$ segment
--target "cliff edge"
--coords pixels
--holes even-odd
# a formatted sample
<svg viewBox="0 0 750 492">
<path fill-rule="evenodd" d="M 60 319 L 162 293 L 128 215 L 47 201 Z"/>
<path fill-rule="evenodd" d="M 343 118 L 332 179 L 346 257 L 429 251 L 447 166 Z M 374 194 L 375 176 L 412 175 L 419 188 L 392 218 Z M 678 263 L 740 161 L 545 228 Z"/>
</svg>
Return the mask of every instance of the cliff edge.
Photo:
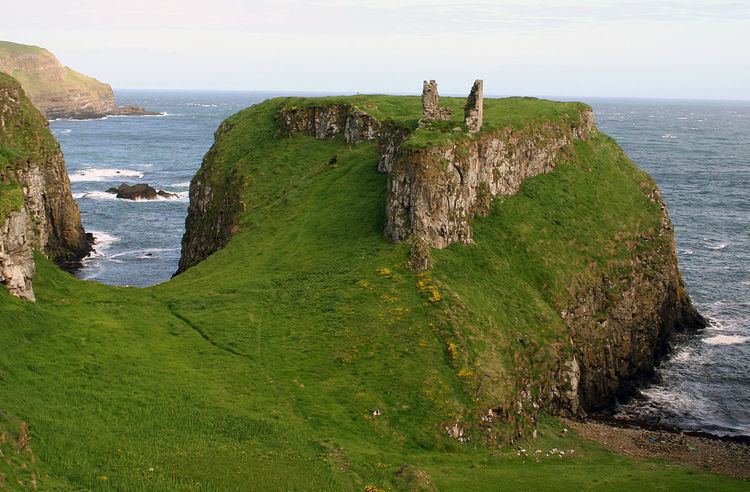
<svg viewBox="0 0 750 492">
<path fill-rule="evenodd" d="M 70 267 L 91 251 L 91 238 L 86 235 L 81 224 L 79 209 L 72 196 L 69 179 L 61 150 L 48 128 L 47 120 L 29 101 L 19 83 L 9 76 L 0 73 L 0 282 L 16 296 L 34 300 L 32 281 L 35 273 L 34 250 L 40 250 L 63 267 Z"/>
<path fill-rule="evenodd" d="M 0 41 L 0 71 L 9 74 L 19 82 L 34 106 L 38 109 L 49 119 L 63 118 L 80 119 L 99 118 L 110 115 L 133 115 L 156 114 L 138 106 L 117 106 L 111 86 L 62 65 L 52 53 L 43 48 L 4 41 Z"/>
</svg>

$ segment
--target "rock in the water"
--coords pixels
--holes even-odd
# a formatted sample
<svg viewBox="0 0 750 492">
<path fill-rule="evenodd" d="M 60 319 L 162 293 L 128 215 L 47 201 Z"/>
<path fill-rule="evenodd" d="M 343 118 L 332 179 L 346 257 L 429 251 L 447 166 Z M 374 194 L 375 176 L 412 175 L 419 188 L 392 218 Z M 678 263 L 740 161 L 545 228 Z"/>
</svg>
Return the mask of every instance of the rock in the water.
<svg viewBox="0 0 750 492">
<path fill-rule="evenodd" d="M 157 190 L 151 186 L 145 183 L 141 183 L 133 185 L 132 186 L 126 183 L 122 183 L 120 186 L 107 189 L 106 192 L 111 194 L 115 194 L 117 198 L 133 200 L 157 200 L 159 197 L 169 199 L 178 198 L 177 194 L 168 192 L 163 190 Z"/>
<path fill-rule="evenodd" d="M 159 190 L 157 193 L 158 196 L 164 198 L 169 199 L 178 197 L 178 195 L 174 193 L 167 192 L 163 190 Z"/>
<path fill-rule="evenodd" d="M 108 193 L 116 194 L 117 198 L 132 200 L 154 200 L 158 198 L 158 193 L 156 189 L 145 183 L 141 183 L 133 185 L 132 186 L 126 183 L 122 183 L 119 187 L 115 188 L 114 187 L 107 190 Z"/>
</svg>

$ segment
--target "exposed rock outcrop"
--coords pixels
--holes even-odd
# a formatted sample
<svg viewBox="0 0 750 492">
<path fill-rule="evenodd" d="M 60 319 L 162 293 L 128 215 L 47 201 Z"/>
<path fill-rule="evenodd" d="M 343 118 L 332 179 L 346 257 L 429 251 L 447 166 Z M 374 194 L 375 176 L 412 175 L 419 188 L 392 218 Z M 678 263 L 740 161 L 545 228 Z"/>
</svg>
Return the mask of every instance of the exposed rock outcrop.
<svg viewBox="0 0 750 492">
<path fill-rule="evenodd" d="M 0 72 L 4 72 L 17 79 L 31 101 L 48 119 L 63 118 L 85 119 L 92 118 L 99 118 L 109 115 L 152 115 L 160 113 L 148 112 L 142 107 L 133 105 L 121 107 L 117 107 L 111 86 L 62 65 L 52 53 L 40 47 L 0 41 Z"/>
<path fill-rule="evenodd" d="M 70 183 L 61 151 L 49 130 L 45 118 L 31 105 L 18 83 L 10 77 L 0 74 L 0 149 L 6 149 L 0 155 L 0 181 L 17 185 L 23 193 L 23 205 L 11 212 L 0 226 L 0 280 L 14 295 L 33 300 L 32 280 L 35 272 L 33 252 L 38 249 L 63 266 L 71 267 L 90 252 L 92 238 L 86 235 L 81 224 L 79 209 L 71 194 Z"/>
<path fill-rule="evenodd" d="M 385 236 L 394 243 L 413 236 L 423 237 L 431 247 L 443 248 L 454 242 L 472 243 L 471 217 L 487 214 L 492 197 L 514 195 L 526 178 L 551 171 L 566 154 L 575 139 L 586 139 L 595 128 L 592 110 L 585 109 L 580 112 L 578 121 L 564 120 L 529 126 L 519 130 L 507 127 L 497 131 L 482 133 L 473 139 L 452 140 L 446 143 L 423 148 L 401 149 L 389 175 L 386 208 Z"/>
<path fill-rule="evenodd" d="M 633 244 L 640 242 L 650 244 L 621 268 L 622 274 L 616 277 L 601 276 L 594 281 L 581 282 L 575 285 L 574 302 L 560 311 L 571 334 L 575 355 L 580 371 L 577 385 L 579 401 L 570 400 L 573 405 L 577 403 L 586 410 L 595 410 L 610 406 L 620 399 L 630 396 L 638 384 L 652 379 L 656 364 L 669 352 L 669 341 L 675 332 L 689 331 L 705 327 L 707 322 L 694 308 L 684 286 L 677 261 L 673 228 L 659 189 L 644 190 L 661 209 L 662 218 L 660 230 L 652 237 L 632 238 Z"/>
<path fill-rule="evenodd" d="M 122 183 L 119 187 L 112 187 L 106 190 L 107 193 L 114 194 L 118 198 L 132 200 L 155 200 L 159 198 L 176 198 L 178 195 L 161 190 L 157 190 L 151 186 L 145 183 L 141 183 L 130 185 L 126 183 Z"/>
<path fill-rule="evenodd" d="M 301 107 L 283 107 L 276 116 L 277 137 L 291 137 L 302 134 L 310 135 L 318 139 L 330 139 L 342 133 L 347 144 L 355 144 L 366 141 L 377 141 L 381 154 L 378 166 L 378 171 L 389 173 L 401 144 L 410 135 L 410 130 L 391 121 L 381 121 L 355 106 L 347 104 L 332 104 Z"/>
</svg>

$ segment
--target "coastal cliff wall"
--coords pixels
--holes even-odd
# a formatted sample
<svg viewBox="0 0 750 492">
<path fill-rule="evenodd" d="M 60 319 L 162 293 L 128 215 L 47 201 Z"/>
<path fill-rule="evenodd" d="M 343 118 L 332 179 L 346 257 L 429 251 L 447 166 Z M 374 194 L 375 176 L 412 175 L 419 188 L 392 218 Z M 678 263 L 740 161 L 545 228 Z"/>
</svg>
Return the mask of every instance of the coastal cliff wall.
<svg viewBox="0 0 750 492">
<path fill-rule="evenodd" d="M 224 121 L 216 131 L 214 137 L 215 142 L 204 158 L 201 168 L 191 181 L 189 192 L 189 205 L 186 220 L 186 229 L 182 239 L 181 254 L 176 275 L 181 273 L 223 247 L 229 240 L 236 229 L 236 225 L 240 212 L 245 209 L 240 197 L 241 186 L 236 175 L 232 174 L 225 177 L 213 169 L 214 161 L 219 152 L 217 145 L 232 128 L 230 123 Z"/>
<path fill-rule="evenodd" d="M 0 280 L 13 294 L 26 299 L 34 299 L 32 284 L 35 270 L 33 255 L 35 250 L 41 251 L 62 266 L 72 266 L 89 252 L 91 238 L 86 235 L 80 221 L 80 212 L 72 196 L 69 180 L 61 150 L 51 134 L 44 116 L 32 106 L 18 83 L 10 77 L 0 74 L 0 181 L 2 185 L 0 200 L 4 205 L 4 216 L 0 217 Z"/>
<path fill-rule="evenodd" d="M 609 406 L 632 395 L 638 385 L 652 379 L 656 365 L 669 351 L 669 342 L 674 333 L 696 330 L 706 326 L 706 320 L 696 311 L 686 291 L 678 266 L 673 228 L 660 191 L 654 186 L 643 191 L 661 210 L 661 226 L 651 235 L 639 237 L 621 237 L 635 253 L 628 261 L 612 260 L 611 272 L 619 272 L 618 275 L 596 274 L 593 280 L 571 282 L 572 301 L 559 312 L 570 332 L 575 355 L 573 364 L 578 368 L 571 376 L 578 388 L 577 400 L 568 401 L 567 408 L 572 414 L 577 407 L 587 410 L 598 410 Z"/>
<path fill-rule="evenodd" d="M 472 244 L 471 220 L 475 215 L 487 215 L 491 200 L 497 196 L 509 196 L 516 193 L 525 179 L 551 171 L 571 149 L 573 140 L 586 140 L 595 129 L 593 113 L 588 109 L 580 112 L 578 121 L 565 120 L 527 126 L 519 130 L 509 128 L 481 134 L 474 138 L 454 140 L 424 148 L 405 148 L 399 153 L 389 174 L 386 208 L 385 236 L 394 243 L 413 237 L 424 239 L 430 247 L 443 248 L 455 242 Z"/>
</svg>

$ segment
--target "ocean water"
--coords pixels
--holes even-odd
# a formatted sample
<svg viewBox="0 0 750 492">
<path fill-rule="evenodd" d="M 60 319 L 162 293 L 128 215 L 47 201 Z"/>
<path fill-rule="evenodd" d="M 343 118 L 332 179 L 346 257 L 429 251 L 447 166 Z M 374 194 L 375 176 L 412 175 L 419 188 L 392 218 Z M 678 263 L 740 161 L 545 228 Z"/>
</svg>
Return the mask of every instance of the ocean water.
<svg viewBox="0 0 750 492">
<path fill-rule="evenodd" d="M 117 93 L 118 104 L 138 104 L 155 111 L 164 112 L 163 116 L 120 116 L 94 120 L 57 120 L 50 123 L 51 129 L 63 149 L 74 195 L 79 205 L 85 229 L 96 237 L 95 253 L 84 261 L 84 267 L 79 273 L 79 277 L 115 285 L 148 286 L 168 280 L 176 270 L 187 209 L 189 183 L 213 141 L 213 134 L 221 121 L 243 108 L 272 96 L 265 93 L 237 93 L 162 91 L 126 91 Z M 133 201 L 116 198 L 104 191 L 123 182 L 132 183 L 146 182 L 155 188 L 178 194 L 177 198 L 169 199 Z"/>
<path fill-rule="evenodd" d="M 673 356 L 659 367 L 657 382 L 642 391 L 642 397 L 618 408 L 618 415 L 723 435 L 750 435 L 750 207 L 750 103 L 597 99 L 583 100 L 593 106 L 599 127 L 616 139 L 632 159 L 653 176 L 664 193 L 676 231 L 680 265 L 688 290 L 700 312 L 712 321 L 708 328 L 695 336 L 676 341 Z M 187 207 L 187 193 L 190 180 L 213 140 L 213 133 L 221 121 L 242 108 L 278 94 L 246 92 L 117 91 L 118 104 L 137 104 L 166 113 L 162 116 L 118 117 L 87 121 L 52 121 L 50 127 L 64 150 L 74 194 L 81 209 L 84 226 L 97 237 L 96 249 L 78 274 L 82 278 L 117 285 L 148 286 L 168 280 L 176 270 Z M 159 189 L 177 193 L 179 198 L 136 202 L 116 199 L 104 191 L 123 182 L 146 182 Z"/>
</svg>

